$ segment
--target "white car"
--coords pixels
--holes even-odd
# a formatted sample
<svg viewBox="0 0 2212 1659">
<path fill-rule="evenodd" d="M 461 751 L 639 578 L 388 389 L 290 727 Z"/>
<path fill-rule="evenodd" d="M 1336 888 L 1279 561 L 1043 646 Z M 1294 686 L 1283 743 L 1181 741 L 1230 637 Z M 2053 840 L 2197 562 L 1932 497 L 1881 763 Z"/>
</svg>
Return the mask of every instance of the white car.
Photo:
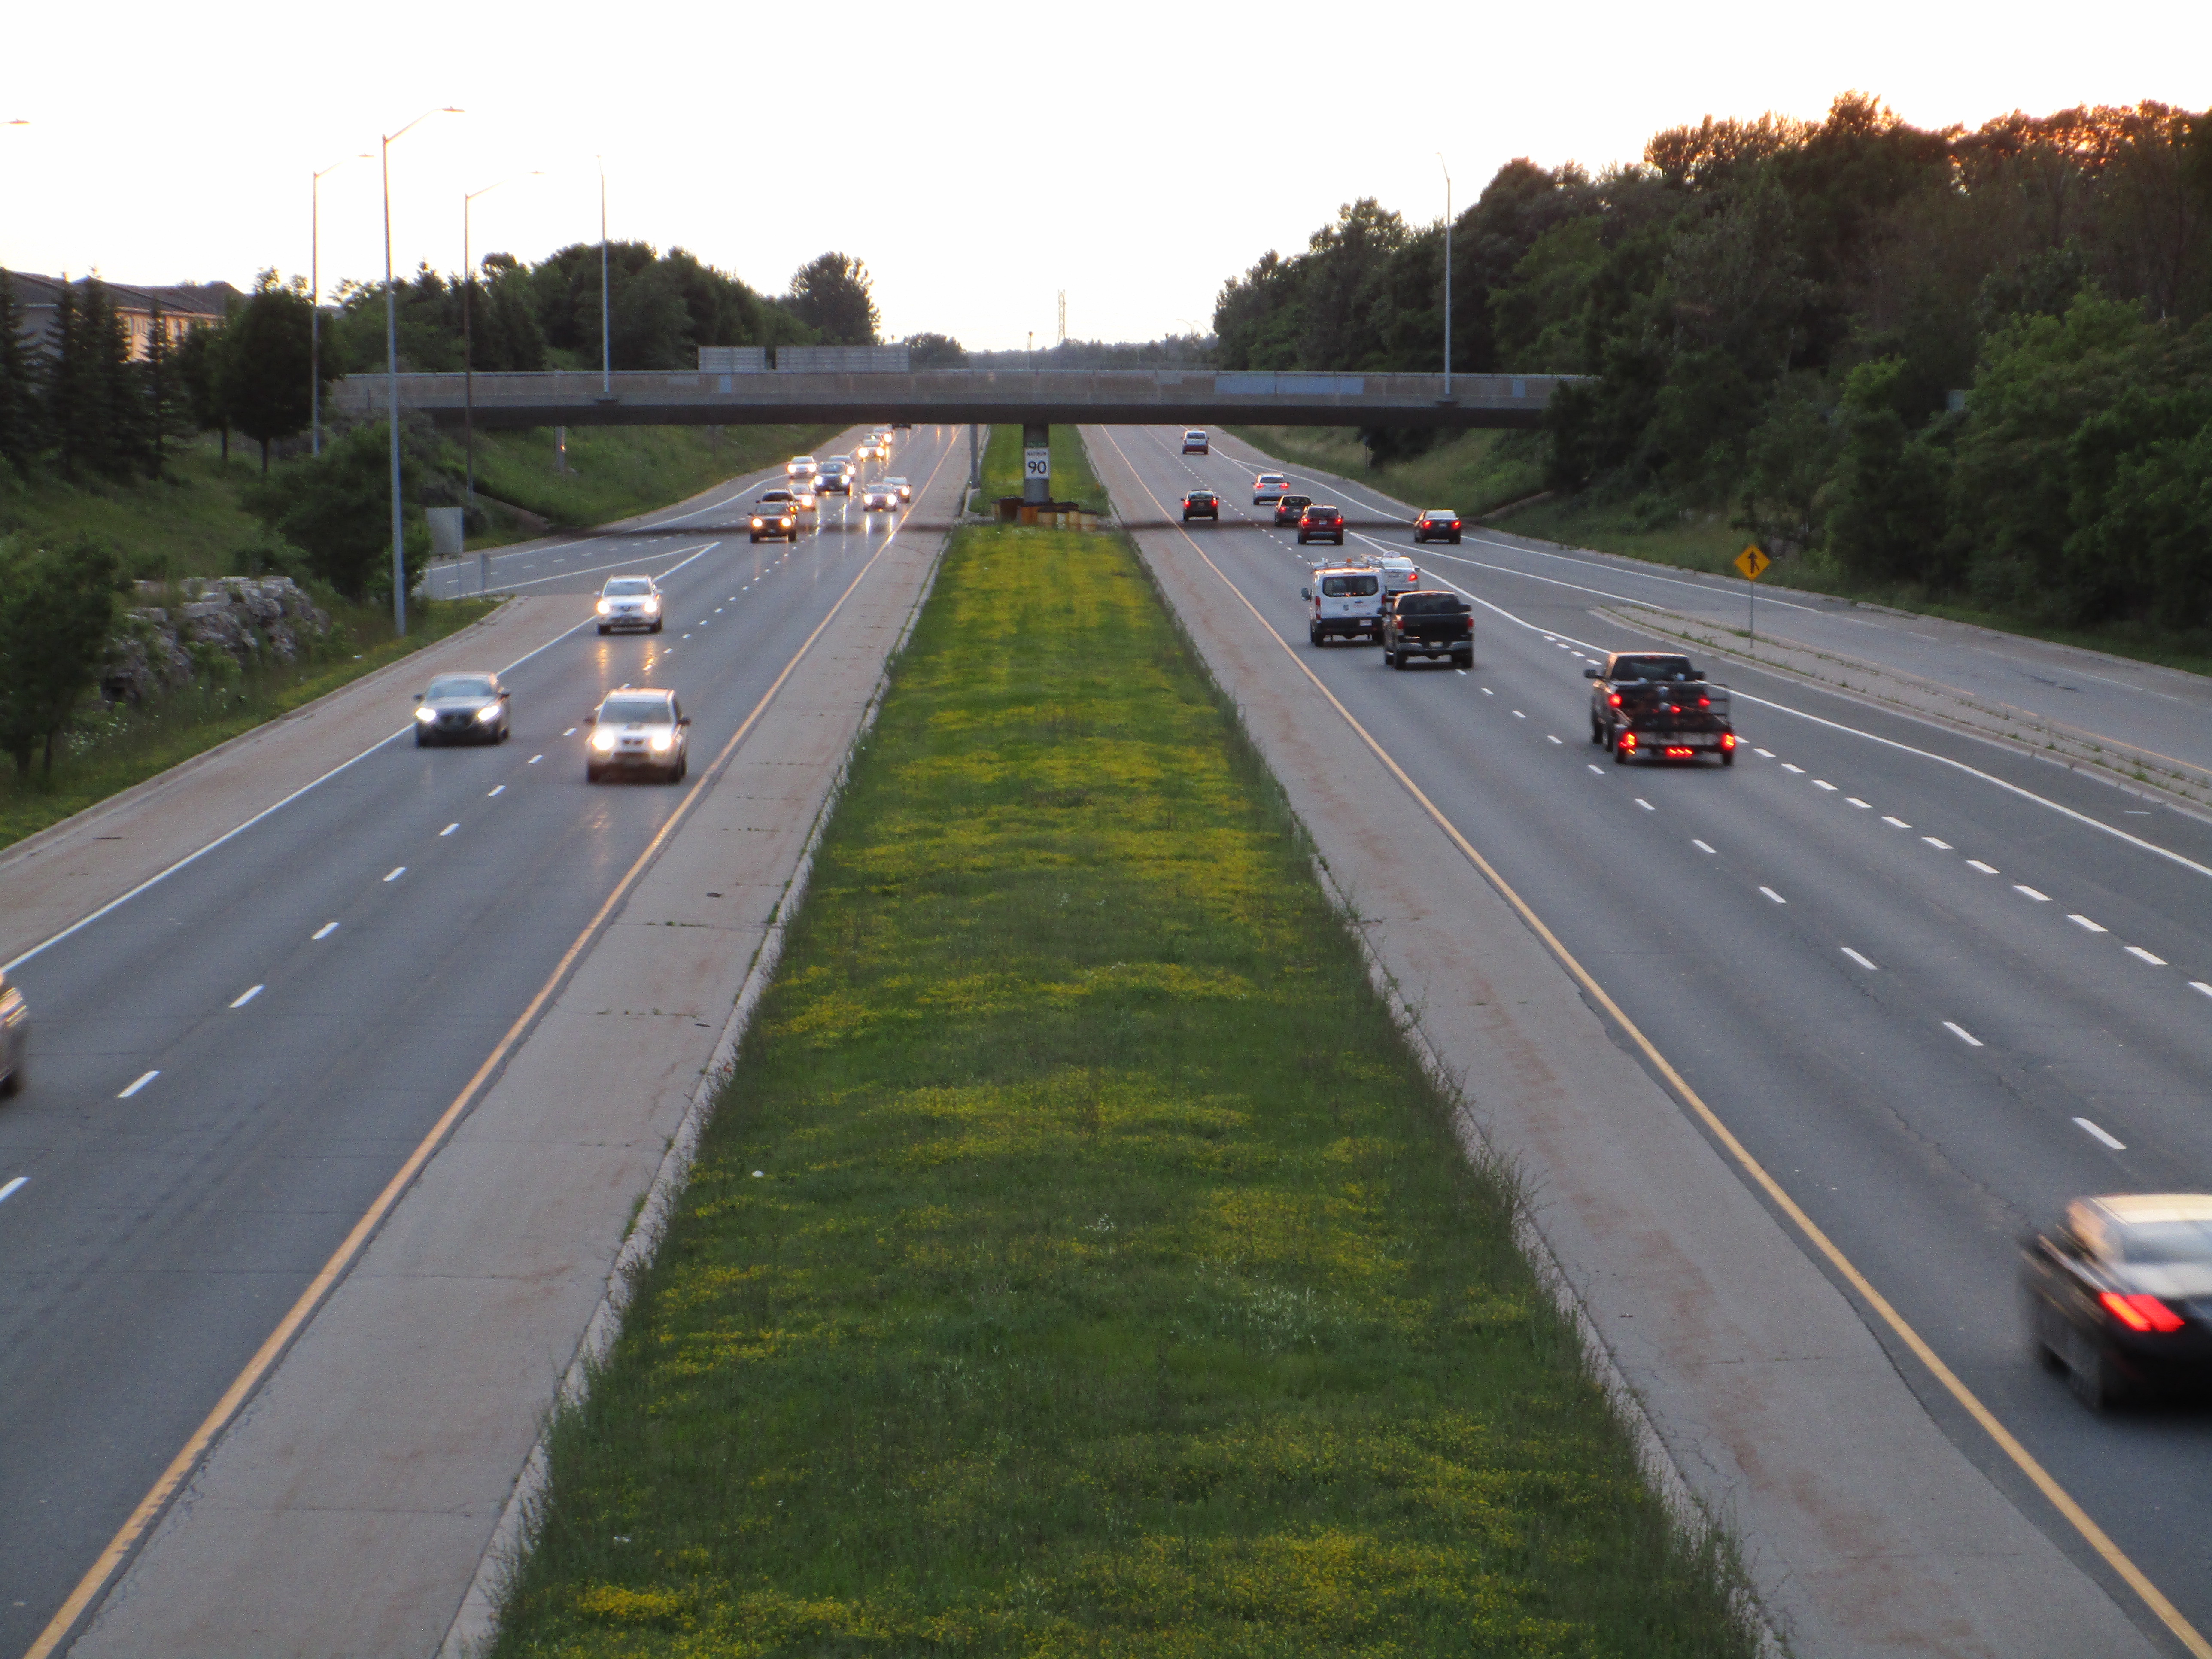
<svg viewBox="0 0 2212 1659">
<path fill-rule="evenodd" d="M 801 481 L 811 482 L 819 475 L 819 465 L 816 458 L 810 455 L 797 456 L 787 463 L 786 476 L 795 483 Z"/>
<path fill-rule="evenodd" d="M 0 973 L 0 1097 L 18 1093 L 24 1085 L 29 1027 L 28 1010 L 19 989 L 7 981 L 4 973 Z"/>
<path fill-rule="evenodd" d="M 611 576 L 605 582 L 597 603 L 598 631 L 602 636 L 619 629 L 637 629 L 657 635 L 663 630 L 663 598 L 653 579 L 648 576 Z"/>
<path fill-rule="evenodd" d="M 1258 505 L 1279 500 L 1290 490 L 1290 481 L 1285 475 L 1274 472 L 1262 472 L 1255 477 L 1253 488 L 1253 503 Z"/>
<path fill-rule="evenodd" d="M 896 490 L 901 502 L 911 501 L 912 497 L 912 488 L 907 477 L 895 475 L 885 477 L 880 482 Z"/>
<path fill-rule="evenodd" d="M 611 772 L 657 772 L 665 782 L 679 781 L 688 772 L 688 727 L 690 723 L 672 690 L 625 686 L 610 693 L 586 722 L 591 732 L 586 741 L 586 782 L 597 782 Z"/>
<path fill-rule="evenodd" d="M 1182 453 L 1186 455 L 1194 453 L 1206 455 L 1210 453 L 1208 434 L 1205 430 L 1191 429 L 1185 432 L 1182 441 Z"/>
<path fill-rule="evenodd" d="M 899 493 L 888 480 L 881 480 L 863 488 L 860 494 L 865 512 L 895 510 L 901 503 Z"/>
<path fill-rule="evenodd" d="M 1419 589 L 1421 582 L 1421 574 L 1412 559 L 1401 556 L 1363 556 L 1351 562 L 1376 570 L 1382 577 L 1384 609 L 1397 594 Z"/>
</svg>

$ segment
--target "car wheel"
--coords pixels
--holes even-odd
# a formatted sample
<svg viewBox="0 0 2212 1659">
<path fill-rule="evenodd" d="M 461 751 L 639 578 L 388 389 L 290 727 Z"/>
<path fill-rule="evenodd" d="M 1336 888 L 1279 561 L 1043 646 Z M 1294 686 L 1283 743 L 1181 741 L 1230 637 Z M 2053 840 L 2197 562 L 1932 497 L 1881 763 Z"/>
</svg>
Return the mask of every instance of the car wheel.
<svg viewBox="0 0 2212 1659">
<path fill-rule="evenodd" d="M 1324 637 L 1318 627 L 1310 627 L 1310 644 L 1317 647 L 1322 645 Z"/>
<path fill-rule="evenodd" d="M 1735 751 L 1731 750 L 1723 750 L 1721 754 L 1721 762 L 1723 766 L 1732 767 L 1735 757 Z"/>
<path fill-rule="evenodd" d="M 12 1097 L 22 1092 L 27 1084 L 26 1071 L 27 1063 L 20 1060 L 15 1067 L 3 1078 L 0 1078 L 0 1097 Z"/>
<path fill-rule="evenodd" d="M 2057 1310 L 2041 1295 L 2031 1293 L 2028 1298 L 2028 1345 L 2031 1358 L 2045 1370 L 2055 1375 L 2067 1370 L 2064 1327 Z"/>
<path fill-rule="evenodd" d="M 586 783 L 596 783 L 601 781 L 602 770 L 597 764 L 587 762 L 585 773 Z"/>
<path fill-rule="evenodd" d="M 1462 544 L 1462 533 L 1455 532 L 1449 538 L 1450 544 Z"/>
<path fill-rule="evenodd" d="M 1340 547 L 1344 544 L 1344 536 L 1340 532 L 1334 539 L 1334 544 Z"/>
<path fill-rule="evenodd" d="M 427 733 L 418 727 L 415 735 L 415 744 L 418 748 L 428 747 L 428 740 Z"/>
<path fill-rule="evenodd" d="M 1454 666 L 1462 671 L 1471 671 L 1474 665 L 1474 659 L 1471 652 L 1455 653 L 1453 659 Z"/>
<path fill-rule="evenodd" d="M 677 781 L 680 781 L 688 776 L 688 753 L 678 762 L 675 769 L 674 776 Z"/>
<path fill-rule="evenodd" d="M 2083 1405 L 2095 1413 L 2106 1411 L 2124 1403 L 2128 1393 L 2126 1382 L 2106 1350 L 2077 1330 L 2069 1330 L 2065 1358 L 2070 1389 Z"/>
<path fill-rule="evenodd" d="M 1612 746 L 1614 763 L 1618 765 L 1627 765 L 1630 757 L 1629 750 L 1616 740 Z"/>
<path fill-rule="evenodd" d="M 606 636 L 610 632 L 609 626 L 601 623 L 597 629 L 599 635 Z"/>
<path fill-rule="evenodd" d="M 648 631 L 653 634 L 657 635 L 662 632 L 663 623 L 659 621 L 656 620 L 651 626 Z"/>
</svg>

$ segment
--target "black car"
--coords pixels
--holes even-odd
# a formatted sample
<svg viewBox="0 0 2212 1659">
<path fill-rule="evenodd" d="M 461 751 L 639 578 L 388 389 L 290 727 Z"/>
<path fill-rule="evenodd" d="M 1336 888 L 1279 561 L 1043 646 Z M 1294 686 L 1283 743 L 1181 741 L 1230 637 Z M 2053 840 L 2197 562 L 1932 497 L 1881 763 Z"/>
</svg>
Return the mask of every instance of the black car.
<svg viewBox="0 0 2212 1659">
<path fill-rule="evenodd" d="M 416 696 L 415 739 L 417 747 L 454 743 L 501 744 L 511 735 L 508 692 L 495 672 L 452 672 L 434 677 L 424 693 Z"/>
<path fill-rule="evenodd" d="M 1220 511 L 1220 499 L 1217 492 L 1198 489 L 1187 494 L 1182 499 L 1182 520 L 1187 522 L 1195 518 L 1203 518 L 1218 521 Z"/>
<path fill-rule="evenodd" d="M 1278 498 L 1275 504 L 1274 523 L 1278 526 L 1296 525 L 1311 502 L 1310 497 L 1296 495 L 1285 495 Z"/>
<path fill-rule="evenodd" d="M 1417 544 L 1424 544 L 1432 539 L 1442 539 L 1454 544 L 1461 543 L 1462 537 L 1462 522 L 1459 514 L 1450 509 L 1431 509 L 1422 513 L 1416 520 L 1413 528 L 1413 538 Z"/>
<path fill-rule="evenodd" d="M 2023 1251 L 2031 1346 L 2046 1368 L 2067 1372 L 2073 1391 L 2087 1407 L 2100 1410 L 2160 1389 L 2212 1382 L 2212 1194 L 2110 1194 L 2073 1201 L 2057 1228 L 2027 1240 Z"/>
<path fill-rule="evenodd" d="M 1449 657 L 1454 666 L 1464 670 L 1473 667 L 1473 609 L 1467 599 L 1452 592 L 1418 590 L 1398 594 L 1383 613 L 1382 636 L 1384 665 L 1394 669 L 1406 669 L 1413 656 Z"/>
<path fill-rule="evenodd" d="M 1316 504 L 1305 507 L 1298 520 L 1297 540 L 1301 545 L 1311 539 L 1329 539 L 1342 546 L 1345 538 L 1345 528 L 1340 508 L 1334 505 Z"/>
</svg>

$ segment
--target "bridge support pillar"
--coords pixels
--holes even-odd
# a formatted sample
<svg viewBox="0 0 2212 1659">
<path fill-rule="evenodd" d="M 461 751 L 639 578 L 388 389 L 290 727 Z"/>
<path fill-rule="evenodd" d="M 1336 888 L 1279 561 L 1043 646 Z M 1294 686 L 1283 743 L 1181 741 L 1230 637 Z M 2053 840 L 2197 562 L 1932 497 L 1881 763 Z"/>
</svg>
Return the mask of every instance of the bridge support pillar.
<svg viewBox="0 0 2212 1659">
<path fill-rule="evenodd" d="M 968 495 L 971 498 L 980 490 L 981 483 L 980 437 L 978 425 L 971 423 L 968 428 L 969 465 L 968 487 Z"/>
<path fill-rule="evenodd" d="M 1025 502 L 1047 502 L 1053 499 L 1049 466 L 1050 428 L 1048 424 L 1025 422 L 1023 428 L 1024 466 L 1023 498 Z M 1042 466 L 1037 464 L 1041 456 Z"/>
</svg>

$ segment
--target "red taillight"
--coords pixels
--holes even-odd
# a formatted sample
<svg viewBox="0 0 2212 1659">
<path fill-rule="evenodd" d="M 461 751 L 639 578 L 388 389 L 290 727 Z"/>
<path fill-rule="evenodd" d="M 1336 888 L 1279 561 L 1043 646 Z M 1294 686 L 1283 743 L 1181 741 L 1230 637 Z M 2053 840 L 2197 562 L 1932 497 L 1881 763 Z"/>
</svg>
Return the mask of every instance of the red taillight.
<svg viewBox="0 0 2212 1659">
<path fill-rule="evenodd" d="M 1732 750 L 1736 745 L 1736 738 L 1733 733 L 1723 734 L 1722 740 L 1722 746 L 1724 750 Z"/>
<path fill-rule="evenodd" d="M 1608 706 L 1617 708 L 1622 705 L 1622 698 L 1620 693 L 1610 693 L 1607 699 Z"/>
<path fill-rule="evenodd" d="M 2107 1291 L 2101 1294 L 2099 1299 L 2106 1310 L 2133 1331 L 2166 1334 L 2179 1329 L 2185 1321 L 2159 1297 L 2143 1293 L 2126 1294 Z"/>
<path fill-rule="evenodd" d="M 1710 698 L 1701 696 L 1698 702 L 1698 708 L 1710 708 L 1711 704 Z"/>
<path fill-rule="evenodd" d="M 1462 527 L 1461 520 L 1455 519 L 1452 522 L 1450 527 L 1455 530 L 1460 530 Z"/>
<path fill-rule="evenodd" d="M 1686 758 L 1691 757 L 1694 751 L 1686 746 L 1668 746 L 1663 751 L 1666 757 L 1674 758 Z"/>
<path fill-rule="evenodd" d="M 1638 740 L 1636 734 L 1632 732 L 1624 734 L 1620 741 L 1620 746 L 1625 750 L 1632 750 L 1637 747 Z"/>
</svg>

